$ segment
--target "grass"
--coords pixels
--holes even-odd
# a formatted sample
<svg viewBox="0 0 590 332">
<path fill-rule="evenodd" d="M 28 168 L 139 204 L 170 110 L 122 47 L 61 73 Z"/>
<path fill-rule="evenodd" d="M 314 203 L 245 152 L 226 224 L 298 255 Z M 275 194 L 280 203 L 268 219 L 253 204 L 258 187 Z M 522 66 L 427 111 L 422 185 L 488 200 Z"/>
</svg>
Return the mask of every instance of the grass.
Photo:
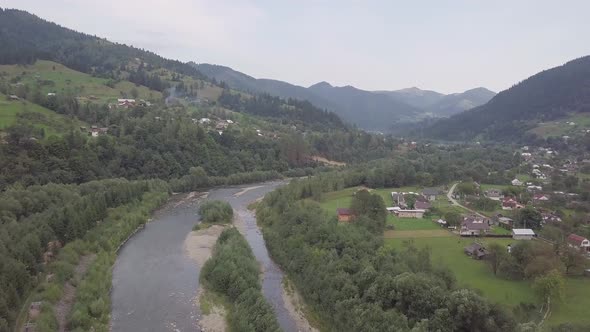
<svg viewBox="0 0 590 332">
<path fill-rule="evenodd" d="M 348 208 L 351 202 L 353 193 L 357 191 L 361 187 L 351 187 L 338 191 L 327 193 L 323 195 L 320 204 L 321 206 L 327 213 L 335 215 L 337 208 Z"/>
<path fill-rule="evenodd" d="M 417 247 L 430 247 L 433 264 L 448 267 L 456 276 L 459 286 L 472 288 L 480 291 L 482 295 L 494 302 L 500 303 L 509 306 L 515 306 L 522 302 L 540 304 L 531 287 L 531 281 L 519 281 L 505 280 L 494 276 L 489 266 L 483 261 L 478 261 L 470 258 L 463 253 L 463 247 L 473 243 L 472 239 L 453 236 L 447 237 L 423 236 L 422 231 L 412 231 L 416 236 L 412 238 L 404 237 L 386 237 L 385 242 L 387 246 L 399 249 L 403 248 L 406 241 L 410 241 Z M 564 302 L 552 302 L 552 313 L 547 322 L 549 326 L 569 322 L 573 323 L 590 324 L 590 316 L 587 311 L 590 306 L 590 278 L 578 277 L 567 277 L 565 285 Z M 512 239 L 500 238 L 484 238 L 479 240 L 488 245 L 495 242 L 503 246 L 517 241 Z M 410 231 L 398 233 L 410 233 Z"/>
<path fill-rule="evenodd" d="M 440 229 L 426 230 L 406 230 L 402 231 L 388 230 L 384 232 L 384 238 L 389 239 L 404 239 L 423 238 L 446 237 L 450 237 L 454 235 L 451 232 L 447 230 L 439 228 Z"/>
<path fill-rule="evenodd" d="M 582 134 L 583 129 L 584 130 L 590 129 L 590 114 L 586 113 L 574 113 L 567 117 L 556 121 L 541 123 L 536 127 L 528 131 L 543 138 L 554 137 L 560 137 L 565 135 L 569 136 L 573 136 L 577 134 Z M 574 122 L 576 125 L 570 125 L 566 122 Z"/>
<path fill-rule="evenodd" d="M 411 230 L 436 230 L 441 229 L 439 225 L 432 221 L 432 219 L 427 217 L 421 219 L 413 218 L 400 218 L 392 214 L 388 214 L 387 219 L 387 225 L 394 225 L 394 230 L 400 231 Z"/>
<path fill-rule="evenodd" d="M 80 125 L 84 125 L 81 122 L 72 120 L 43 107 L 24 100 L 13 101 L 7 99 L 5 95 L 0 94 L 0 130 L 4 129 L 13 125 L 17 122 L 17 115 L 26 112 L 35 113 L 34 119 L 26 120 L 35 127 L 44 129 L 46 137 L 54 135 L 59 135 L 65 130 L 73 126 L 76 130 Z"/>
<path fill-rule="evenodd" d="M 104 78 L 94 77 L 84 73 L 73 70 L 60 64 L 50 61 L 40 60 L 32 65 L 0 65 L 0 73 L 5 73 L 8 80 L 17 78 L 18 82 L 32 86 L 40 83 L 41 91 L 45 95 L 51 91 L 58 94 L 71 93 L 77 96 L 81 102 L 87 101 L 112 102 L 124 95 L 131 97 L 131 91 L 135 88 L 138 92 L 138 98 L 152 100 L 158 100 L 162 98 L 161 92 L 151 90 L 144 86 L 137 86 L 131 82 L 125 81 L 118 82 L 113 89 L 105 84 L 109 81 Z"/>
</svg>

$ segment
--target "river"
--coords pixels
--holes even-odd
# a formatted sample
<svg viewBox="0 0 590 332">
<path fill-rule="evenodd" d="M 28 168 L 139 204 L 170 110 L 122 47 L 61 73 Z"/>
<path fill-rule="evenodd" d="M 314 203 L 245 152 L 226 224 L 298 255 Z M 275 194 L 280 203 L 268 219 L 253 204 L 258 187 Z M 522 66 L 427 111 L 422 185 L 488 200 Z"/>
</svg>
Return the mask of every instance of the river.
<svg viewBox="0 0 590 332">
<path fill-rule="evenodd" d="M 187 195 L 178 195 L 170 200 L 166 205 L 155 213 L 151 222 L 146 227 L 131 238 L 120 251 L 113 270 L 112 309 L 111 325 L 113 331 L 198 331 L 199 310 L 194 303 L 199 277 L 199 268 L 187 254 L 183 246 L 185 238 L 199 218 L 198 213 L 199 199 L 181 199 Z M 283 273 L 270 258 L 261 233 L 257 226 L 254 214 L 246 209 L 248 204 L 285 183 L 281 181 L 276 181 L 259 184 L 212 189 L 207 198 L 228 201 L 243 224 L 242 230 L 263 270 L 262 285 L 263 294 L 274 309 L 281 328 L 286 331 L 297 331 L 296 322 L 286 309 L 282 294 L 282 285 Z"/>
</svg>

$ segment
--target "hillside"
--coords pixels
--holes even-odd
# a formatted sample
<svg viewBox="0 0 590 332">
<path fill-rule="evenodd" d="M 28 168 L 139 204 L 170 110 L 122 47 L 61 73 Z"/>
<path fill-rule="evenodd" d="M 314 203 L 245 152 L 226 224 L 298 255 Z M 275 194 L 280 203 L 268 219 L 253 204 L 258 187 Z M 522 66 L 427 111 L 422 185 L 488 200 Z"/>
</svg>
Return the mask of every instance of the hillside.
<svg viewBox="0 0 590 332">
<path fill-rule="evenodd" d="M 476 138 L 481 139 L 503 141 L 522 139 L 528 135 L 535 135 L 528 130 L 537 127 L 540 123 L 552 121 L 577 113 L 585 113 L 590 112 L 590 55 L 570 61 L 563 65 L 543 71 L 530 77 L 508 89 L 499 93 L 487 103 L 476 108 L 439 121 L 424 130 L 424 134 L 432 138 L 450 140 L 470 140 Z"/>
<path fill-rule="evenodd" d="M 414 87 L 405 89 L 392 91 L 377 91 L 377 93 L 386 94 L 392 98 L 416 107 L 433 116 L 440 117 L 446 117 L 484 104 L 494 97 L 495 93 L 487 89 L 482 87 L 468 90 L 461 93 L 455 93 L 446 95 L 434 91 L 424 90 Z"/>
<path fill-rule="evenodd" d="M 414 121 L 421 116 L 422 111 L 405 103 L 394 100 L 386 96 L 348 86 L 344 87 L 335 87 L 325 82 L 316 84 L 308 88 L 299 86 L 276 80 L 264 79 L 257 79 L 227 67 L 208 64 L 194 64 L 199 71 L 215 80 L 224 82 L 234 89 L 258 94 L 264 93 L 285 98 L 294 98 L 308 101 L 318 107 L 333 111 L 345 120 L 367 130 L 388 131 L 393 123 L 403 121 Z"/>
</svg>

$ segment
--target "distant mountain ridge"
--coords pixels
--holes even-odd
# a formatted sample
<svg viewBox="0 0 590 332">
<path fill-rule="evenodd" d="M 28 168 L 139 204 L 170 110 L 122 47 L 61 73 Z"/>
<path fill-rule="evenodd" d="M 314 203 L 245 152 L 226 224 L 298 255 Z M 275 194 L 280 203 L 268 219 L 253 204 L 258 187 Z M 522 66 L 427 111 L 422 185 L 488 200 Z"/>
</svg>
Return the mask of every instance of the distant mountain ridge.
<svg viewBox="0 0 590 332">
<path fill-rule="evenodd" d="M 234 89 L 257 94 L 268 94 L 285 98 L 293 98 L 306 100 L 319 107 L 333 111 L 345 120 L 367 130 L 388 131 L 394 124 L 402 122 L 414 122 L 429 117 L 448 116 L 485 103 L 495 94 L 484 88 L 473 89 L 459 94 L 445 95 L 437 92 L 412 88 L 395 91 L 367 91 L 351 86 L 337 87 L 325 82 L 316 83 L 308 88 L 273 79 L 258 79 L 228 67 L 217 65 L 192 63 L 200 72 L 211 78 L 224 82 Z"/>
<path fill-rule="evenodd" d="M 516 140 L 525 138 L 527 131 L 541 122 L 554 120 L 567 116 L 572 113 L 590 112 L 590 56 L 586 56 L 568 62 L 560 66 L 542 71 L 499 93 L 487 103 L 473 109 L 436 122 L 423 131 L 431 138 L 450 140 L 457 140 L 486 139 L 500 141 Z"/>
<path fill-rule="evenodd" d="M 461 93 L 455 93 L 446 95 L 438 92 L 427 90 L 422 90 L 416 87 L 392 91 L 376 91 L 376 93 L 386 94 L 390 97 L 421 109 L 426 112 L 439 117 L 445 117 L 453 115 L 484 104 L 497 94 L 485 88 L 481 87 L 468 90 Z"/>
</svg>

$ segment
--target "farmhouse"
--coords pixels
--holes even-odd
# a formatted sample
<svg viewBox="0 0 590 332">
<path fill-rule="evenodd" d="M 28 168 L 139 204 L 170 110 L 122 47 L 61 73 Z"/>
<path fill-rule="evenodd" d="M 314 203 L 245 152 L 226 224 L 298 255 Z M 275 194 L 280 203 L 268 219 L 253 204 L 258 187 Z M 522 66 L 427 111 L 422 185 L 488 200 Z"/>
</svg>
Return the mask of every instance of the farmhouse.
<svg viewBox="0 0 590 332">
<path fill-rule="evenodd" d="M 516 240 L 532 240 L 535 235 L 534 231 L 531 229 L 512 229 L 512 238 Z"/>
<path fill-rule="evenodd" d="M 88 133 L 90 136 L 95 137 L 106 134 L 108 132 L 108 128 L 100 128 L 96 126 L 92 126 Z"/>
<path fill-rule="evenodd" d="M 426 211 L 421 209 L 396 209 L 392 211 L 397 215 L 395 216 L 402 218 L 423 218 L 423 216 Z"/>
<path fill-rule="evenodd" d="M 466 247 L 464 247 L 464 250 L 465 254 L 466 254 L 474 259 L 481 259 L 485 257 L 488 253 L 486 249 L 481 244 L 477 243 L 472 243 L 472 244 Z"/>
<path fill-rule="evenodd" d="M 571 234 L 567 237 L 567 241 L 570 247 L 577 248 L 585 252 L 590 252 L 590 241 L 586 238 L 583 237 L 576 234 Z"/>
<path fill-rule="evenodd" d="M 422 195 L 428 199 L 430 201 L 434 201 L 436 200 L 436 196 L 439 194 L 439 190 L 434 188 L 427 188 L 422 191 Z"/>
<path fill-rule="evenodd" d="M 350 222 L 354 215 L 351 209 L 347 208 L 337 208 L 337 214 L 339 223 L 340 222 Z"/>
<path fill-rule="evenodd" d="M 423 210 L 427 210 L 431 208 L 433 206 L 428 202 L 420 201 L 416 201 L 414 205 L 415 209 Z"/>
<path fill-rule="evenodd" d="M 466 217 L 461 225 L 460 232 L 460 236 L 474 236 L 485 235 L 490 229 L 489 222 L 479 217 Z"/>
<path fill-rule="evenodd" d="M 494 200 L 499 201 L 501 197 L 501 191 L 498 189 L 493 188 L 488 190 L 484 193 L 487 198 Z"/>
</svg>

